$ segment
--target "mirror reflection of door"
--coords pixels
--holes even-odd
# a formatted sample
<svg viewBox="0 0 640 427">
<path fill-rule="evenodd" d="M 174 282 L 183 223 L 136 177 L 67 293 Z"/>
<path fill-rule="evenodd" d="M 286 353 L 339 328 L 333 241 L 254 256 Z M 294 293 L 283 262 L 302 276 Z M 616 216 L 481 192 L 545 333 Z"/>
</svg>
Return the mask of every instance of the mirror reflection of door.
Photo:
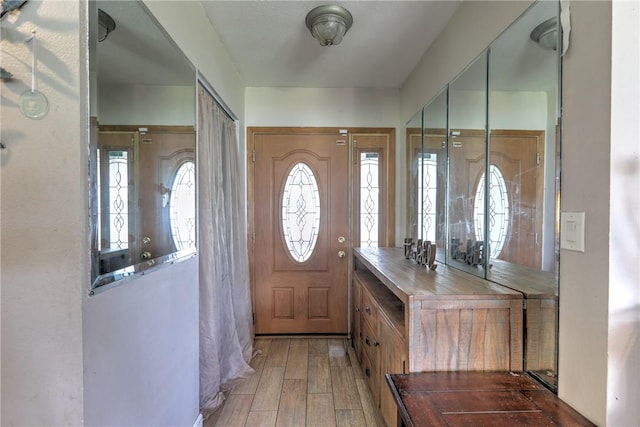
<svg viewBox="0 0 640 427">
<path fill-rule="evenodd" d="M 103 274 L 160 257 L 177 251 L 195 248 L 195 134 L 191 129 L 143 133 L 129 130 L 119 131 L 111 130 L 99 132 L 98 142 L 99 208 L 99 222 L 98 239 L 100 243 L 99 274 Z"/>
<path fill-rule="evenodd" d="M 542 202 L 542 182 L 538 178 L 538 172 L 543 154 L 544 131 L 493 130 L 491 134 L 489 180 L 485 176 L 485 165 L 484 130 L 474 131 L 466 130 L 457 132 L 452 137 L 450 152 L 453 164 L 457 166 L 450 171 L 455 194 L 462 195 L 460 200 L 468 200 L 461 209 L 452 211 L 453 216 L 457 211 L 461 215 L 456 222 L 463 224 L 471 211 L 474 225 L 467 236 L 477 241 L 484 241 L 485 207 L 485 184 L 489 182 L 489 245 L 486 252 L 491 259 L 497 259 L 529 267 L 541 268 L 541 246 L 540 242 Z"/>
<path fill-rule="evenodd" d="M 195 175 L 188 172 L 194 169 L 179 169 L 184 165 L 188 168 L 194 161 L 195 134 L 191 132 L 148 132 L 140 136 L 140 168 L 141 194 L 139 205 L 141 222 L 140 227 L 141 251 L 139 255 L 139 262 L 191 247 L 195 247 Z M 188 204 L 176 205 L 175 200 L 181 197 L 181 192 L 185 190 L 193 195 Z M 175 225 L 172 229 L 172 218 Z M 180 181 L 181 185 L 173 185 Z"/>
<path fill-rule="evenodd" d="M 490 207 L 489 216 L 489 258 L 495 258 L 519 265 L 540 269 L 542 258 L 541 240 L 542 226 L 542 176 L 541 172 L 544 146 L 544 131 L 519 131 L 493 130 L 491 134 L 490 147 L 490 160 L 491 166 L 489 183 Z"/>
<path fill-rule="evenodd" d="M 100 132 L 98 140 L 97 167 L 97 174 L 99 178 L 97 183 L 99 199 L 98 210 L 99 274 L 110 272 L 123 268 L 134 263 L 134 254 L 139 251 L 139 240 L 135 238 L 139 222 L 138 212 L 135 208 L 139 186 L 137 179 L 136 164 L 138 140 L 138 133 L 125 131 L 121 132 Z"/>
</svg>

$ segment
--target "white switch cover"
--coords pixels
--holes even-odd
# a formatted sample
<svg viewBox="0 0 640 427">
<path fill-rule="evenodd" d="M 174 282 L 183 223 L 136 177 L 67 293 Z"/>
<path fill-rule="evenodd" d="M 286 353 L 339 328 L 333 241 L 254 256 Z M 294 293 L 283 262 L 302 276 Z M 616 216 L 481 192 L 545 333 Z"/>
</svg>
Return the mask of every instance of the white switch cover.
<svg viewBox="0 0 640 427">
<path fill-rule="evenodd" d="M 561 249 L 566 249 L 575 251 L 584 252 L 585 250 L 584 238 L 585 234 L 585 212 L 561 212 L 561 225 L 560 230 L 561 240 L 560 245 Z"/>
</svg>

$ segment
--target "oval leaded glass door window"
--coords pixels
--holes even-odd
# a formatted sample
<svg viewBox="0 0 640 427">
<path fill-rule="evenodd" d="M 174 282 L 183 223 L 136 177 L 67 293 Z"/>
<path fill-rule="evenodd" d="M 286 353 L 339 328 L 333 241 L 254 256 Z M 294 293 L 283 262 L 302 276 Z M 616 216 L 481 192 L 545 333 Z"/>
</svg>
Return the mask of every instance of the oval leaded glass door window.
<svg viewBox="0 0 640 427">
<path fill-rule="evenodd" d="M 172 184 L 170 196 L 170 212 L 169 216 L 170 220 L 172 239 L 177 250 L 191 249 L 195 248 L 195 166 L 193 161 L 185 161 L 177 170 Z"/>
<path fill-rule="evenodd" d="M 509 225 L 509 196 L 506 183 L 504 176 L 498 167 L 490 164 L 489 195 L 489 254 L 491 258 L 497 258 L 501 253 L 506 241 Z M 485 178 L 484 172 L 479 180 L 475 196 L 474 220 L 477 238 L 481 242 L 484 238 L 485 185 Z"/>
<path fill-rule="evenodd" d="M 302 161 L 292 167 L 288 174 L 285 184 L 282 199 L 282 229 L 283 237 L 290 255 L 294 260 L 300 263 L 307 261 L 311 256 L 316 245 L 319 232 L 320 216 L 320 196 L 316 178 L 310 167 Z"/>
</svg>

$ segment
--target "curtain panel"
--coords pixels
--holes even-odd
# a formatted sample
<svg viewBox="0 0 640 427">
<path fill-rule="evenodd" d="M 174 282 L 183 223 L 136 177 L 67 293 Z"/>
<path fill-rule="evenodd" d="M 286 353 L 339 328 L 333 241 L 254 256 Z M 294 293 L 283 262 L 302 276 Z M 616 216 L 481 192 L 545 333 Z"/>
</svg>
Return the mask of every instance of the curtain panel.
<svg viewBox="0 0 640 427">
<path fill-rule="evenodd" d="M 214 411 L 224 400 L 224 392 L 235 380 L 246 377 L 255 371 L 249 366 L 253 349 L 253 326 L 249 279 L 246 217 L 242 195 L 240 157 L 235 124 L 200 83 L 198 89 L 198 209 L 199 221 L 198 238 L 200 293 L 200 402 L 202 414 L 207 415 Z"/>
</svg>

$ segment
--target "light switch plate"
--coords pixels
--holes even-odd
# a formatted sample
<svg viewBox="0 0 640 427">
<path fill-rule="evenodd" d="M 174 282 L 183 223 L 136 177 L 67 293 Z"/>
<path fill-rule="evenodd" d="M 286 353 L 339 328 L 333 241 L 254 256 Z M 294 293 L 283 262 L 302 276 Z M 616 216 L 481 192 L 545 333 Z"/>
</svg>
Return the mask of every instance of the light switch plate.
<svg viewBox="0 0 640 427">
<path fill-rule="evenodd" d="M 581 252 L 585 251 L 585 212 L 561 212 L 560 237 L 560 248 Z"/>
</svg>

